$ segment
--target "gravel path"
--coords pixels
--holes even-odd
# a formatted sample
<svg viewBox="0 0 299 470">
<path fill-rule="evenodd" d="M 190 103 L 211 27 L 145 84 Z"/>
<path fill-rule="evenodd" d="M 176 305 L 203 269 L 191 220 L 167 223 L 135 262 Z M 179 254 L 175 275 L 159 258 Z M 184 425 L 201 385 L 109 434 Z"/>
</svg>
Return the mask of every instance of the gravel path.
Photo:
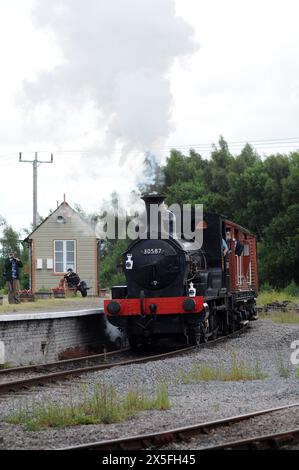
<svg viewBox="0 0 299 470">
<path fill-rule="evenodd" d="M 296 377 L 296 367 L 290 363 L 291 345 L 292 340 L 299 340 L 299 324 L 275 324 L 270 321 L 259 321 L 250 323 L 250 329 L 238 337 L 217 345 L 175 358 L 144 364 L 127 366 L 85 375 L 69 383 L 36 388 L 31 391 L 0 397 L 0 435 L 3 439 L 0 443 L 2 449 L 26 449 L 54 448 L 142 433 L 146 433 L 187 425 L 295 402 L 299 402 L 299 381 Z M 58 429 L 49 429 L 36 432 L 24 431 L 22 425 L 11 425 L 5 422 L 5 417 L 17 410 L 28 401 L 34 399 L 35 403 L 53 401 L 68 403 L 70 395 L 79 400 L 82 393 L 82 383 L 87 394 L 92 393 L 94 385 L 99 382 L 113 385 L 118 392 L 125 393 L 130 387 L 135 386 L 149 394 L 153 393 L 158 382 L 166 380 L 169 384 L 169 394 L 172 406 L 168 411 L 146 411 L 125 422 L 106 425 L 89 425 Z M 233 358 L 243 361 L 254 368 L 257 362 L 267 377 L 261 380 L 230 382 L 213 381 L 184 384 L 179 379 L 179 370 L 189 371 L 194 362 L 229 367 Z M 294 411 L 285 413 L 286 418 L 279 417 L 272 425 L 267 419 L 268 430 L 275 430 L 278 420 L 284 423 L 289 422 L 289 417 L 294 415 L 298 425 L 298 414 Z M 282 363 L 290 376 L 285 378 L 281 376 Z"/>
</svg>

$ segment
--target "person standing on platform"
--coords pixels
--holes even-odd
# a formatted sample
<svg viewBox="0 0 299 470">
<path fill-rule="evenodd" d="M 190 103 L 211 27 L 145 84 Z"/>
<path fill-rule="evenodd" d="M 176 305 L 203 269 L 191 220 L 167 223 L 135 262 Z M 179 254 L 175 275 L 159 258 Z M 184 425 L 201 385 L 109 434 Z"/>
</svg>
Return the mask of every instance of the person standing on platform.
<svg viewBox="0 0 299 470">
<path fill-rule="evenodd" d="M 6 283 L 8 290 L 8 300 L 10 304 L 15 304 L 20 303 L 19 294 L 19 280 L 20 278 L 19 269 L 23 267 L 23 263 L 21 261 L 17 256 L 16 252 L 10 252 L 8 257 L 5 261 L 4 267 L 5 271 L 4 275 Z"/>
</svg>

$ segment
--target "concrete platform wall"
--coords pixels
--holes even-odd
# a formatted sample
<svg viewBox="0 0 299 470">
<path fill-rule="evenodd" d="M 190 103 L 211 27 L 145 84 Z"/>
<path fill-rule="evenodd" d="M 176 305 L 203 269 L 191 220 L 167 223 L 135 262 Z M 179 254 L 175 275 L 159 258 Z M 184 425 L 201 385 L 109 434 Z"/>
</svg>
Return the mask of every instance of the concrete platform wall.
<svg viewBox="0 0 299 470">
<path fill-rule="evenodd" d="M 85 311 L 44 313 L 40 314 L 12 314 L 0 316 L 0 364 L 19 365 L 24 365 L 38 363 L 44 363 L 58 360 L 58 355 L 70 348 L 100 348 L 104 345 L 110 343 L 110 338 L 107 334 L 106 321 L 102 313 L 98 310 L 87 310 Z M 114 337 L 115 341 L 120 335 L 117 329 Z"/>
</svg>

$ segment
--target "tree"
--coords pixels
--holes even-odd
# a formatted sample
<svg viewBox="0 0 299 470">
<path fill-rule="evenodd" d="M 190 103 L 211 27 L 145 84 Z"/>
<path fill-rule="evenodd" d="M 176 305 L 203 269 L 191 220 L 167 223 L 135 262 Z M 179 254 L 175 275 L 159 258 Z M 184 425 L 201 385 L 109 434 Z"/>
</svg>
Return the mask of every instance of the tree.
<svg viewBox="0 0 299 470">
<path fill-rule="evenodd" d="M 10 251 L 15 251 L 20 258 L 21 252 L 19 241 L 19 233 L 14 230 L 11 226 L 9 226 L 4 222 L 2 233 L 2 237 L 0 240 L 1 244 L 0 255 L 0 288 L 3 288 L 5 284 L 5 280 L 3 276 L 4 270 L 4 261 Z"/>
<path fill-rule="evenodd" d="M 164 180 L 165 178 L 164 173 L 162 168 L 159 164 L 157 160 L 155 155 L 149 152 L 147 152 L 144 159 L 143 168 L 143 181 L 139 184 L 138 188 L 141 193 L 157 192 L 161 192 L 164 185 Z"/>
<path fill-rule="evenodd" d="M 6 221 L 0 214 L 0 227 L 4 226 L 5 224 L 6 226 Z"/>
<path fill-rule="evenodd" d="M 283 287 L 293 279 L 299 284 L 299 252 L 299 152 L 293 152 L 288 155 L 274 154 L 262 159 L 249 144 L 246 144 L 239 155 L 233 156 L 230 152 L 226 142 L 221 136 L 218 145 L 213 146 L 210 159 L 204 159 L 192 149 L 187 156 L 177 150 L 173 149 L 163 169 L 165 176 L 165 184 L 163 190 L 168 204 L 177 203 L 200 203 L 204 204 L 204 210 L 223 214 L 256 234 L 258 238 L 258 257 L 260 277 L 262 282 L 269 282 L 275 287 Z"/>
<path fill-rule="evenodd" d="M 291 153 L 289 157 L 289 172 L 285 176 L 283 182 L 282 195 L 282 199 L 285 206 L 286 207 L 291 204 L 297 203 L 299 200 L 299 153 Z"/>
<path fill-rule="evenodd" d="M 10 226 L 5 225 L 2 236 L 1 243 L 1 256 L 5 258 L 10 251 L 14 251 L 18 254 L 18 258 L 20 255 L 20 251 L 21 253 L 19 242 L 19 233 L 16 231 Z"/>
<path fill-rule="evenodd" d="M 298 268 L 299 262 L 299 202 L 289 207 L 287 210 L 274 217 L 269 226 L 265 228 L 264 232 L 263 239 L 260 245 L 260 262 L 261 270 L 260 274 L 262 283 L 267 282 L 276 287 L 285 287 L 293 280 L 299 285 L 299 272 Z"/>
<path fill-rule="evenodd" d="M 288 155 L 274 154 L 262 159 L 248 143 L 236 157 L 231 154 L 224 138 L 220 137 L 218 145 L 212 148 L 210 159 L 204 159 L 192 148 L 187 155 L 173 148 L 164 167 L 160 166 L 153 155 L 147 154 L 145 160 L 145 178 L 139 188 L 144 192 L 158 191 L 165 194 L 167 204 L 179 203 L 204 204 L 204 210 L 222 214 L 255 233 L 258 239 L 258 259 L 260 279 L 261 283 L 268 282 L 274 287 L 284 287 L 293 280 L 299 285 L 299 152 L 294 152 Z M 102 285 L 111 285 L 125 282 L 124 276 L 118 267 L 122 254 L 126 249 L 130 240 L 110 240 L 102 242 L 100 276 Z M 111 214 L 118 205 L 118 195 L 114 192 L 109 201 L 105 201 L 104 210 Z M 130 220 L 126 219 L 125 224 Z"/>
</svg>

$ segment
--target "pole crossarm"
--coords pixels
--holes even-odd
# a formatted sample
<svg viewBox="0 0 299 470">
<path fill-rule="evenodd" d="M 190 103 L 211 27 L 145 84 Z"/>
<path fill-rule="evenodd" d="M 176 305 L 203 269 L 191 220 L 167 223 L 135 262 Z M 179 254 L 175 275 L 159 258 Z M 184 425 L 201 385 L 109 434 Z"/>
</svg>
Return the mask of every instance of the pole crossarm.
<svg viewBox="0 0 299 470">
<path fill-rule="evenodd" d="M 36 163 L 34 162 L 42 164 L 43 163 L 53 163 L 54 158 L 52 153 L 51 155 L 51 159 L 49 161 L 43 160 L 41 161 L 37 159 L 31 160 L 23 160 L 22 158 L 22 154 L 20 151 L 19 156 L 19 162 L 32 163 Z"/>
</svg>

